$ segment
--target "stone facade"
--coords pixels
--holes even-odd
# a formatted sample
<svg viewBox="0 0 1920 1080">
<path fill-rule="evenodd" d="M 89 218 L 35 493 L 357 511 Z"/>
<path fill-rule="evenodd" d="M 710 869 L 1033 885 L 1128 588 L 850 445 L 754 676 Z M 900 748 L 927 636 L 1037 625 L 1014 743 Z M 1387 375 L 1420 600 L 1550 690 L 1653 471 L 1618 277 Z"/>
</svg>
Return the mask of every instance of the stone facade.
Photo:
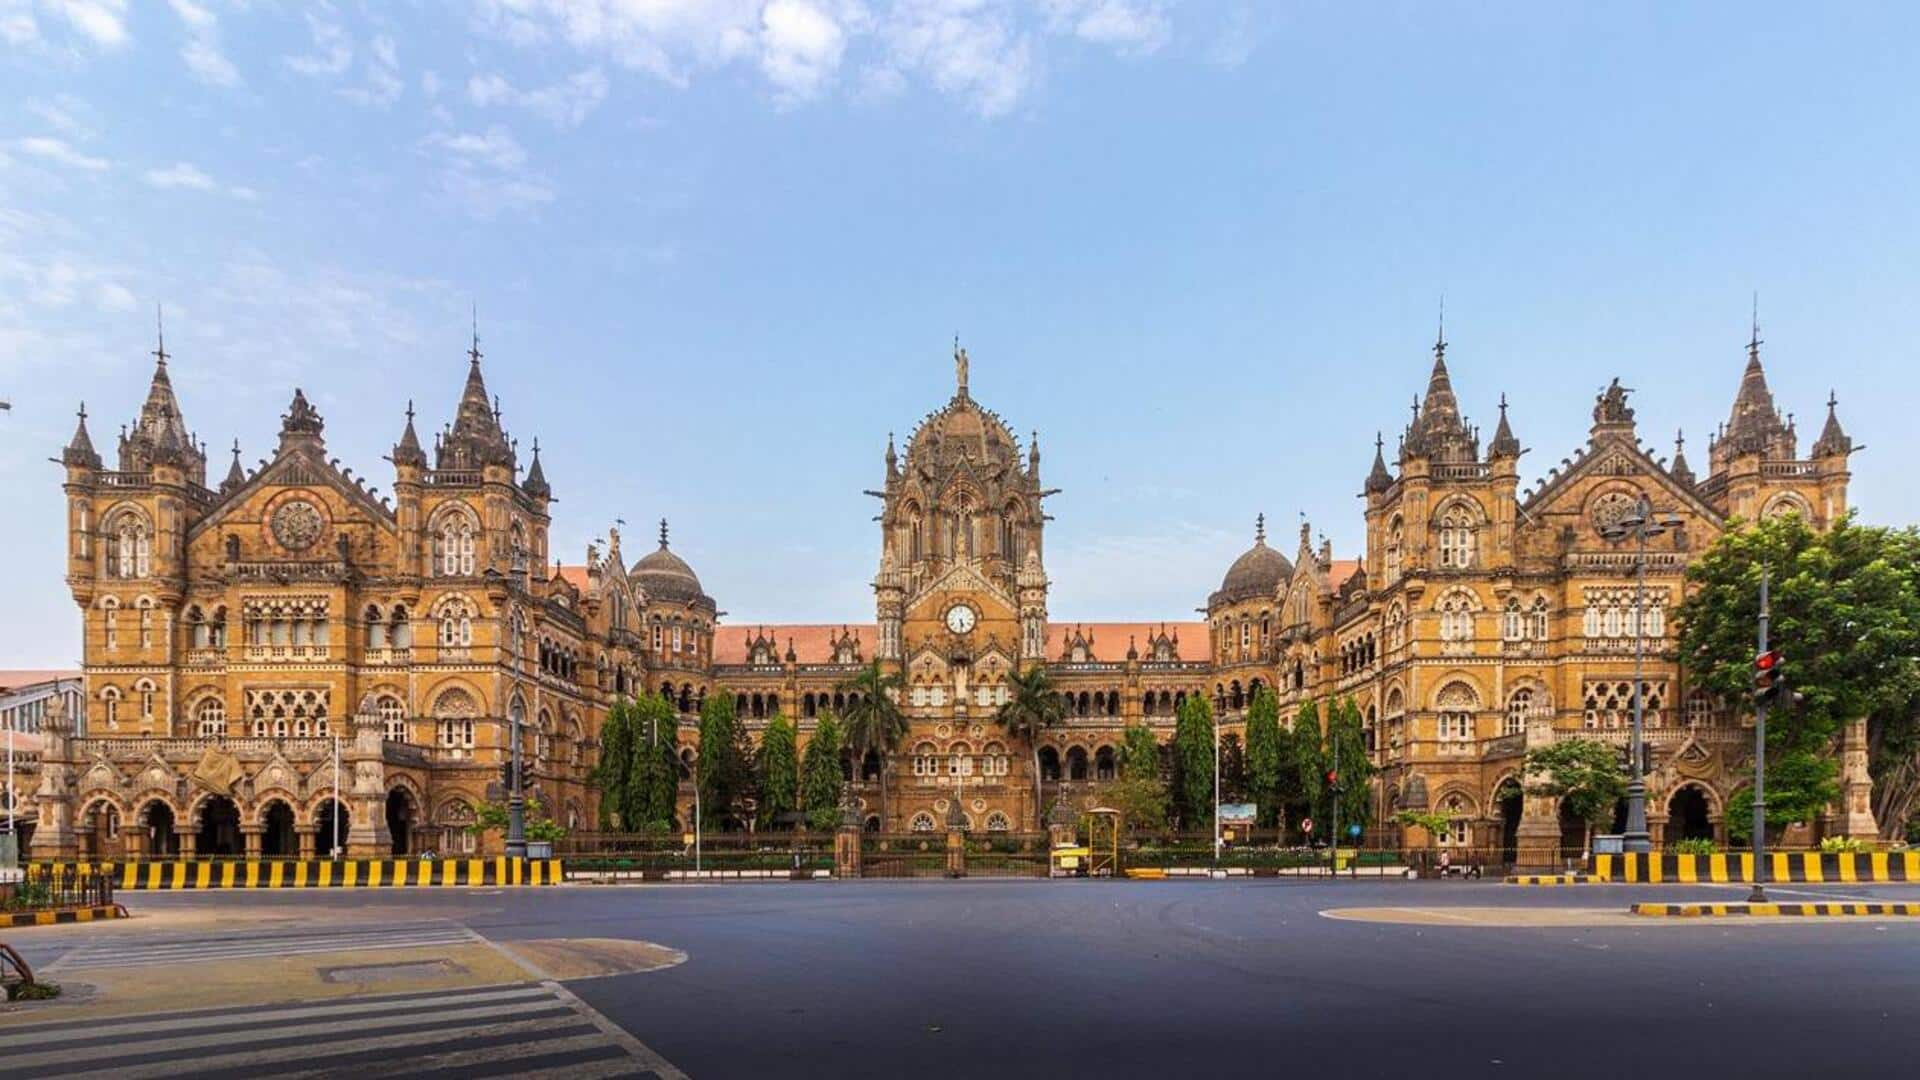
<svg viewBox="0 0 1920 1080">
<path fill-rule="evenodd" d="M 1366 551 L 1342 560 L 1304 524 L 1292 558 L 1267 545 L 1265 523 L 1207 600 L 1205 621 L 1086 624 L 1054 619 L 1049 610 L 1041 452 L 971 397 L 966 353 L 955 348 L 955 394 L 884 457 L 874 622 L 720 629 L 717 606 L 661 528 L 658 548 L 628 566 L 616 531 L 579 566 L 555 563 L 547 549 L 550 490 L 535 446 L 525 472 L 484 386 L 477 342 L 454 417 L 426 453 L 408 416 L 393 454 L 393 498 L 381 498 L 324 451 L 322 419 L 296 390 L 274 456 L 208 487 L 204 451 L 185 426 L 161 350 L 146 401 L 108 470 L 82 421 L 65 453 L 71 589 L 85 616 L 86 738 L 58 733 L 42 766 L 41 851 L 325 851 L 336 826 L 354 853 L 464 849 L 477 806 L 497 796 L 516 722 L 533 790 L 562 823 L 591 826 L 598 726 L 614 700 L 645 687 L 679 706 L 684 758 L 697 754 L 696 712 L 709 693 L 730 694 L 752 732 L 780 713 L 795 718 L 803 745 L 824 713 L 847 707 L 842 685 L 872 659 L 902 674 L 910 732 L 888 765 L 890 820 L 879 820 L 878 761 L 846 762 L 853 814 L 871 828 L 1037 831 L 1030 757 L 993 723 L 1010 671 L 1043 662 L 1057 683 L 1068 718 L 1037 750 L 1046 802 L 1092 795 L 1115 771 L 1124 726 L 1143 722 L 1170 738 L 1175 710 L 1188 695 L 1209 696 L 1233 733 L 1260 687 L 1275 689 L 1287 718 L 1301 702 L 1350 694 L 1360 706 L 1379 773 L 1377 819 L 1406 806 L 1449 816 L 1440 844 L 1551 849 L 1561 832 L 1551 801 L 1520 796 L 1514 783 L 1526 747 L 1576 734 L 1625 744 L 1633 688 L 1635 549 L 1600 535 L 1643 495 L 1675 526 L 1651 543 L 1647 572 L 1644 685 L 1652 763 L 1648 812 L 1656 839 L 1717 831 L 1750 740 L 1740 713 L 1693 691 L 1667 658 L 1685 565 L 1735 520 L 1792 511 L 1823 527 L 1845 514 L 1851 443 L 1832 412 L 1807 458 L 1767 388 L 1756 333 L 1729 419 L 1712 440 L 1707 477 L 1644 447 L 1618 381 L 1596 397 L 1589 441 L 1524 491 L 1506 405 L 1485 449 L 1453 395 L 1443 341 L 1435 344 L 1431 377 L 1390 467 L 1381 440 L 1364 483 Z"/>
</svg>

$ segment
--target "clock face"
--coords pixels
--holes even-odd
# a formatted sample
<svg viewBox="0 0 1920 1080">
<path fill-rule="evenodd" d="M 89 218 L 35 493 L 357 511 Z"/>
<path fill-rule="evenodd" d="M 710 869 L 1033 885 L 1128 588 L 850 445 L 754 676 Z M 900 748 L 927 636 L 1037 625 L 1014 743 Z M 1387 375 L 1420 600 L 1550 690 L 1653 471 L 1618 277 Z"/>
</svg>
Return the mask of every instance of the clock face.
<svg viewBox="0 0 1920 1080">
<path fill-rule="evenodd" d="M 970 632 L 975 626 L 977 619 L 976 615 L 972 608 L 965 604 L 957 604 L 947 612 L 946 625 L 953 632 L 957 634 L 965 634 Z"/>
</svg>

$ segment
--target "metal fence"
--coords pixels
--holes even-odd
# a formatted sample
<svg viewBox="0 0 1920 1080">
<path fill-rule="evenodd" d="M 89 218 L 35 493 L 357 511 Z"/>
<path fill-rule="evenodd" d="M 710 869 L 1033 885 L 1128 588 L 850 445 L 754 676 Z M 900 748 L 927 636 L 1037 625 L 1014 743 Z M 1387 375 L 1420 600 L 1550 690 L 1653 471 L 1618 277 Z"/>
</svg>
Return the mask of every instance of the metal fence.
<svg viewBox="0 0 1920 1080">
<path fill-rule="evenodd" d="M 27 866 L 22 872 L 20 879 L 9 887 L 3 906 L 8 911 L 36 911 L 83 907 L 109 906 L 113 904 L 114 884 L 110 875 L 96 871 L 80 872 L 69 866 Z"/>
</svg>

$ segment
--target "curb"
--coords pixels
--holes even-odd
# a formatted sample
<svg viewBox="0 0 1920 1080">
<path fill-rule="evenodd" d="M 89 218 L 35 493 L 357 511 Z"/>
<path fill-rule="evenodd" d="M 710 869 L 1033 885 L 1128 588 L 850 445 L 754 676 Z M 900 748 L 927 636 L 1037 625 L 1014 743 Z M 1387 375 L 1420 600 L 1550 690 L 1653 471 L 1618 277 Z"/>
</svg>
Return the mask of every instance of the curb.
<svg viewBox="0 0 1920 1080">
<path fill-rule="evenodd" d="M 1537 874 L 1533 875 L 1513 875 L 1505 879 L 1505 884 L 1528 886 L 1559 886 L 1589 884 L 1607 884 L 1605 880 L 1590 874 Z"/>
<path fill-rule="evenodd" d="M 1763 917 L 1776 916 L 1803 917 L 1920 917 L 1920 902 L 1834 902 L 1830 903 L 1760 903 L 1689 904 L 1637 903 L 1630 907 L 1630 914 L 1646 917 L 1680 917 L 1685 918 L 1747 916 Z"/>
<path fill-rule="evenodd" d="M 385 888 L 409 886 L 556 886 L 563 878 L 561 859 L 511 859 L 496 856 L 483 858 L 303 860 L 224 860 L 106 863 L 36 862 L 32 866 L 65 875 L 103 874 L 113 880 L 118 890 L 176 890 L 318 888 Z"/>
<path fill-rule="evenodd" d="M 0 915 L 0 928 L 70 924 L 129 917 L 125 907 L 117 903 L 110 905 L 47 911 L 6 913 Z"/>
</svg>

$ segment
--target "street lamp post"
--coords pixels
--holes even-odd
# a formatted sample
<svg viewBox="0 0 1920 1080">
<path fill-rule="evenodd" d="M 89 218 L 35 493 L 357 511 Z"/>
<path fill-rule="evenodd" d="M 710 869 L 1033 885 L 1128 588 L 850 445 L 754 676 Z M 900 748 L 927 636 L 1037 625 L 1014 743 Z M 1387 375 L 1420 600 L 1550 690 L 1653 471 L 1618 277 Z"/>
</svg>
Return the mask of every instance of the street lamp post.
<svg viewBox="0 0 1920 1080">
<path fill-rule="evenodd" d="M 1612 542 L 1633 538 L 1638 541 L 1635 561 L 1636 581 L 1633 613 L 1634 655 L 1633 711 L 1631 734 L 1626 828 L 1623 838 L 1623 849 L 1630 853 L 1650 853 L 1652 849 L 1646 814 L 1646 788 L 1643 769 L 1644 712 L 1644 623 L 1648 540 L 1682 524 L 1678 516 L 1668 513 L 1656 521 L 1651 502 L 1642 494 L 1628 515 L 1600 531 L 1602 536 Z"/>
<path fill-rule="evenodd" d="M 527 854 L 521 730 L 524 708 L 516 702 L 508 706 L 511 745 L 508 796 L 508 828 L 504 851 L 508 857 L 524 859 Z M 525 592 L 528 570 L 523 552 L 515 550 L 510 566 L 511 576 L 517 591 Z"/>
<path fill-rule="evenodd" d="M 1217 870 L 1219 864 L 1222 845 L 1220 822 L 1220 752 L 1221 748 L 1220 717 L 1216 713 L 1213 725 L 1214 773 L 1213 780 L 1213 863 Z"/>
</svg>

